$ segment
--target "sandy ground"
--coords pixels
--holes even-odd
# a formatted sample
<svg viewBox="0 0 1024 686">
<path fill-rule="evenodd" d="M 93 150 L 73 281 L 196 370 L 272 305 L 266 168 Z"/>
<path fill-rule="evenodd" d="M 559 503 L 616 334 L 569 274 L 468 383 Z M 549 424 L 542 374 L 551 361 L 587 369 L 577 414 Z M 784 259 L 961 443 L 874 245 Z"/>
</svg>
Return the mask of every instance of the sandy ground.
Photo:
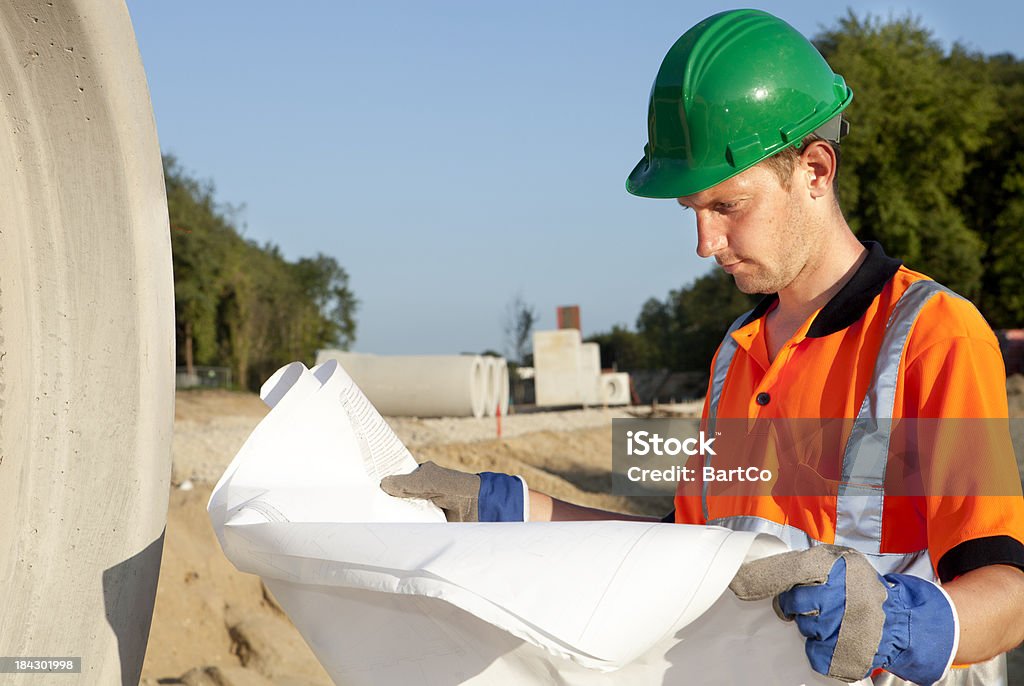
<svg viewBox="0 0 1024 686">
<path fill-rule="evenodd" d="M 185 684 L 189 686 L 328 686 L 332 683 L 299 635 L 257 577 L 237 572 L 221 553 L 205 511 L 213 484 L 267 410 L 255 395 L 217 391 L 181 392 L 177 397 L 173 450 L 174 460 L 166 537 L 156 605 L 141 684 Z M 579 410 L 566 412 L 522 414 L 503 418 L 503 438 L 496 439 L 494 419 L 389 419 L 392 426 L 420 461 L 430 459 L 443 465 L 471 471 L 505 471 L 524 475 L 532 487 L 577 503 L 626 512 L 661 515 L 672 509 L 669 498 L 624 498 L 610 495 L 611 418 L 628 415 L 610 410 Z M 1024 378 L 1010 383 L 1011 401 L 1017 416 L 1024 416 Z M 1010 683 L 1024 683 L 1024 655 L 1013 655 Z M 698 403 L 677 409 L 700 413 Z"/>
</svg>

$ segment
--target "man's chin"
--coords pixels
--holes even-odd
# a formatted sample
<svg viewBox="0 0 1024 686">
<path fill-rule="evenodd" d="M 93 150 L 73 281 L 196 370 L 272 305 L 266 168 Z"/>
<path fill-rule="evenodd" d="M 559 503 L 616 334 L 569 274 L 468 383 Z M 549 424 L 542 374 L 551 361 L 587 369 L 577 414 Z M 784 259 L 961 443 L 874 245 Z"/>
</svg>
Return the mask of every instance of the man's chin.
<svg viewBox="0 0 1024 686">
<path fill-rule="evenodd" d="M 742 275 L 732 274 L 734 282 L 738 290 L 745 294 L 750 295 L 762 294 L 763 295 L 777 293 L 778 289 L 762 280 L 756 279 L 746 275 Z"/>
<path fill-rule="evenodd" d="M 735 285 L 738 290 L 745 294 L 751 295 L 760 292 L 758 289 L 759 284 L 756 283 L 748 277 L 740 276 L 733 274 L 732 276 Z"/>
</svg>

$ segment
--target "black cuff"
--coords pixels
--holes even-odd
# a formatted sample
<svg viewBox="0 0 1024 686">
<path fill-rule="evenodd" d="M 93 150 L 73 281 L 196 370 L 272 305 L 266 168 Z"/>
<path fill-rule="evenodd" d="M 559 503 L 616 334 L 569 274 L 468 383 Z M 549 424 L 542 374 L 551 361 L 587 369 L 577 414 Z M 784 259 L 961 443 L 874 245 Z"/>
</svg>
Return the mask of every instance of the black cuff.
<svg viewBox="0 0 1024 686">
<path fill-rule="evenodd" d="M 663 523 L 675 523 L 675 508 L 660 520 Z"/>
<path fill-rule="evenodd" d="M 956 546 L 944 554 L 938 563 L 937 570 L 940 579 L 944 584 L 963 574 L 988 565 L 999 564 L 1014 566 L 1024 571 L 1024 543 L 1009 536 L 1001 535 L 968 540 Z"/>
</svg>

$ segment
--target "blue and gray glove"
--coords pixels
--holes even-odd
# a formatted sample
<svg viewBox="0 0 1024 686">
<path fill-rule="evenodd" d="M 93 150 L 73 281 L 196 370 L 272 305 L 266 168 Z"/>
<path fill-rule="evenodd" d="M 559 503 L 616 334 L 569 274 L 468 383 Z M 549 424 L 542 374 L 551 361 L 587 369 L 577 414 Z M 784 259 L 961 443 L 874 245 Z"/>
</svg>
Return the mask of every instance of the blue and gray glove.
<svg viewBox="0 0 1024 686">
<path fill-rule="evenodd" d="M 526 518 L 527 488 L 524 480 L 520 477 L 500 473 L 486 472 L 471 474 L 444 468 L 427 461 L 408 474 L 385 477 L 381 482 L 381 488 L 390 495 L 397 497 L 428 499 L 442 509 L 449 522 L 523 522 Z"/>
<path fill-rule="evenodd" d="M 821 544 L 808 550 L 784 553 L 743 564 L 729 587 L 742 600 L 759 600 L 775 596 L 775 609 L 786 620 L 795 620 L 800 633 L 806 637 L 806 652 L 812 668 L 819 673 L 850 683 L 866 677 L 875 669 L 880 668 L 914 683 L 927 686 L 940 679 L 951 664 L 960 638 L 958 620 L 951 600 L 939 586 L 922 578 L 901 574 L 879 575 L 864 555 L 850 548 Z"/>
</svg>

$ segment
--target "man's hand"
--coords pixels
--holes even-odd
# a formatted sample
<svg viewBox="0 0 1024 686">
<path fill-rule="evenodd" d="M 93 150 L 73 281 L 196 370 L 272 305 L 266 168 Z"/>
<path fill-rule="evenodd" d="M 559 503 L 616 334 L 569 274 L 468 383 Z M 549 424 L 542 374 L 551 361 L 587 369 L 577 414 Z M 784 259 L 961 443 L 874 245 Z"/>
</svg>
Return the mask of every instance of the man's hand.
<svg viewBox="0 0 1024 686">
<path fill-rule="evenodd" d="M 380 483 L 382 490 L 395 497 L 417 498 L 429 500 L 442 509 L 449 522 L 505 521 L 524 522 L 526 483 L 519 477 L 499 473 L 485 472 L 478 474 L 471 474 L 443 468 L 432 462 L 426 462 L 409 474 L 385 477 Z"/>
<path fill-rule="evenodd" d="M 958 623 L 951 601 L 937 585 L 917 577 L 899 574 L 880 576 L 862 554 L 850 548 L 822 544 L 808 550 L 785 553 L 744 564 L 729 586 L 743 600 L 759 600 L 774 596 L 776 611 L 786 620 L 795 620 L 799 630 L 806 638 L 806 652 L 812 668 L 817 672 L 848 682 L 865 678 L 877 667 L 918 684 L 929 685 L 938 680 L 950 665 L 958 643 Z"/>
</svg>

